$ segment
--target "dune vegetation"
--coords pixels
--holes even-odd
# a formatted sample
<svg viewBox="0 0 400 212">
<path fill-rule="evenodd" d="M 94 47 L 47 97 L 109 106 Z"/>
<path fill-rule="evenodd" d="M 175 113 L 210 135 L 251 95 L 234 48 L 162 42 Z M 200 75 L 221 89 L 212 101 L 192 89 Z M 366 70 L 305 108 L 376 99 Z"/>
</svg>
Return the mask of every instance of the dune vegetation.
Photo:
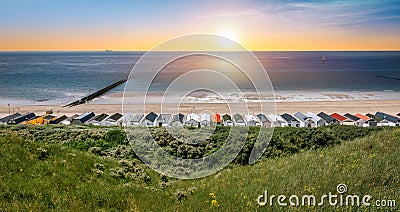
<svg viewBox="0 0 400 212">
<path fill-rule="evenodd" d="M 118 128 L 102 128 L 83 126 L 0 126 L 0 210 L 46 210 L 50 209 L 83 211 L 92 210 L 182 211 L 192 211 L 215 210 L 220 211 L 289 210 L 298 211 L 309 210 L 313 211 L 338 209 L 345 210 L 373 210 L 380 209 L 395 210 L 400 208 L 386 208 L 359 206 L 332 207 L 327 204 L 320 206 L 283 207 L 277 205 L 260 207 L 256 199 L 267 190 L 270 195 L 291 194 L 320 196 L 329 192 L 335 193 L 338 184 L 347 184 L 349 194 L 371 195 L 375 199 L 397 200 L 400 205 L 400 159 L 400 129 L 392 128 L 365 128 L 345 126 L 332 126 L 313 129 L 277 128 L 262 159 L 252 166 L 247 163 L 258 129 L 251 128 L 244 147 L 236 159 L 228 166 L 218 173 L 200 179 L 182 180 L 166 177 L 152 170 L 138 160 L 126 139 L 125 131 Z M 195 146 L 182 143 L 169 136 L 162 128 L 151 129 L 159 145 L 173 153 L 179 152 L 179 157 L 192 158 L 202 157 L 214 151 L 223 143 L 228 128 L 218 127 L 213 135 L 203 144 Z M 147 129 L 137 128 L 138 135 Z"/>
</svg>

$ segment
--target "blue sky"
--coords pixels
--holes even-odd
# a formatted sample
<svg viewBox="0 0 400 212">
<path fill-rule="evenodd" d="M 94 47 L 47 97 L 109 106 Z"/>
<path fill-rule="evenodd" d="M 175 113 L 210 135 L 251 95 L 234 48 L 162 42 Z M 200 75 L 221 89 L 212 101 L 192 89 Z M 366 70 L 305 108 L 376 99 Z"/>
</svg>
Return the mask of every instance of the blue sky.
<svg viewBox="0 0 400 212">
<path fill-rule="evenodd" d="M 355 49 L 362 47 L 363 42 L 371 48 L 379 48 L 378 41 L 387 38 L 381 48 L 386 49 L 391 46 L 400 47 L 399 42 L 395 38 L 400 34 L 400 0 L 356 0 L 352 1 L 336 0 L 301 1 L 297 0 L 280 1 L 276 0 L 266 1 L 257 0 L 187 1 L 131 1 L 117 0 L 113 1 L 97 0 L 80 1 L 68 0 L 2 0 L 0 4 L 0 41 L 4 42 L 0 47 L 4 50 L 17 49 L 35 49 L 41 46 L 51 49 L 65 49 L 64 43 L 76 43 L 81 46 L 86 43 L 97 42 L 98 49 L 109 47 L 132 49 L 138 46 L 142 49 L 150 48 L 159 42 L 179 35 L 195 33 L 228 34 L 253 48 L 257 45 L 265 49 L 279 42 L 283 43 L 283 38 L 290 44 L 297 40 L 304 40 L 304 45 L 313 40 L 321 40 L 326 37 L 335 42 L 342 42 L 352 45 L 347 39 L 352 39 L 356 44 Z M 96 49 L 97 44 L 93 43 L 86 48 Z M 320 43 L 321 49 L 327 48 Z M 51 43 L 51 47 L 47 45 L 46 41 Z M 318 49 L 317 45 L 312 49 Z"/>
</svg>

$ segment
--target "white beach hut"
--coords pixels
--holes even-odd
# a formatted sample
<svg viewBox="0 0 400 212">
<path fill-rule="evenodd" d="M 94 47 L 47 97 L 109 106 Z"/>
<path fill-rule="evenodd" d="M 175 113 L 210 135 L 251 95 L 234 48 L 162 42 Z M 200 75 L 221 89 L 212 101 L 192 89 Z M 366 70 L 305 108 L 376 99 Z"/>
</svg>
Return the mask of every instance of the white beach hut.
<svg viewBox="0 0 400 212">
<path fill-rule="evenodd" d="M 400 126 L 400 119 L 396 117 L 389 114 L 388 114 L 381 112 L 377 112 L 375 115 L 376 118 L 379 119 L 377 126 Z"/>
<path fill-rule="evenodd" d="M 123 115 L 119 113 L 116 113 L 110 116 L 106 119 L 103 121 L 102 125 L 105 126 L 118 126 L 119 121 L 122 117 Z"/>
<path fill-rule="evenodd" d="M 311 112 L 308 112 L 306 115 L 312 119 L 316 124 L 316 127 L 321 127 L 327 125 L 327 122 L 323 119 L 317 115 Z"/>
<path fill-rule="evenodd" d="M 121 119 L 120 118 L 117 122 L 117 125 L 120 126 L 124 127 L 128 126 L 130 120 L 132 119 L 133 115 L 134 114 L 128 113 L 126 114 L 124 114 Z"/>
<path fill-rule="evenodd" d="M 259 119 L 253 115 L 244 115 L 244 119 L 246 123 L 247 126 L 261 126 Z"/>
<path fill-rule="evenodd" d="M 234 125 L 235 126 L 246 126 L 246 123 L 242 115 L 239 114 L 237 113 L 232 116 L 232 117 Z"/>
<path fill-rule="evenodd" d="M 130 120 L 128 122 L 128 127 L 137 127 L 141 126 L 142 120 L 144 118 L 144 114 L 134 114 Z"/>
<path fill-rule="evenodd" d="M 72 124 L 79 125 L 84 124 L 96 115 L 92 112 L 87 112 L 82 114 L 77 117 L 73 118 L 71 122 L 69 123 Z"/>
<path fill-rule="evenodd" d="M 76 114 L 62 121 L 61 124 L 66 125 L 70 125 L 72 121 L 72 119 L 73 119 L 79 116 L 79 115 Z"/>
<path fill-rule="evenodd" d="M 291 115 L 287 113 L 283 114 L 280 116 L 287 122 L 289 127 L 300 127 L 300 121 L 296 119 L 296 118 Z"/>
<path fill-rule="evenodd" d="M 201 126 L 210 126 L 211 124 L 211 115 L 207 113 L 202 113 L 200 116 L 200 122 Z"/>
<path fill-rule="evenodd" d="M 157 118 L 155 122 L 155 125 L 154 126 L 162 127 L 166 127 L 170 126 L 170 125 L 172 121 L 172 115 L 170 114 L 160 114 Z"/>
<path fill-rule="evenodd" d="M 263 114 L 258 114 L 257 116 L 260 121 L 261 125 L 266 128 L 271 128 L 271 123 L 269 119 Z"/>
<path fill-rule="evenodd" d="M 310 127 L 312 128 L 317 127 L 317 122 L 313 118 L 306 115 L 300 112 L 298 112 L 294 114 L 294 117 L 298 119 L 300 122 L 300 127 Z"/>
<path fill-rule="evenodd" d="M 96 126 L 100 126 L 103 120 L 105 120 L 108 116 L 108 114 L 103 113 L 98 115 L 97 115 L 88 121 L 87 124 L 88 124 Z"/>
<path fill-rule="evenodd" d="M 184 117 L 185 117 L 183 114 L 179 113 L 178 114 L 174 114 L 172 120 L 171 124 L 169 124 L 173 127 L 183 127 L 184 125 L 184 121 L 185 121 Z"/>
<path fill-rule="evenodd" d="M 198 127 L 200 126 L 200 122 L 199 115 L 198 115 L 194 113 L 191 113 L 186 116 L 185 126 L 192 127 Z"/>
<path fill-rule="evenodd" d="M 271 127 L 287 127 L 288 125 L 288 124 L 281 116 L 273 114 L 269 114 L 268 116 L 267 114 L 267 117 L 271 123 Z"/>
<path fill-rule="evenodd" d="M 151 112 L 145 116 L 141 121 L 141 126 L 146 127 L 153 127 L 155 126 L 155 122 L 158 116 L 158 115 L 153 112 Z"/>
</svg>

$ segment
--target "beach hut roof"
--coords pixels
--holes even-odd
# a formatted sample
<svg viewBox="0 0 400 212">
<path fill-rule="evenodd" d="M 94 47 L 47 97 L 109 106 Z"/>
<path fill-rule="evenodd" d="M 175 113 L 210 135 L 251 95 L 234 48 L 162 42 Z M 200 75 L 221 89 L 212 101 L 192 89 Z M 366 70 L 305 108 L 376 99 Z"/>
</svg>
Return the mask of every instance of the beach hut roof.
<svg viewBox="0 0 400 212">
<path fill-rule="evenodd" d="M 168 121 L 172 119 L 172 115 L 170 114 L 160 114 L 157 119 L 157 121 Z"/>
<path fill-rule="evenodd" d="M 372 119 L 375 119 L 375 115 L 370 113 L 367 113 L 366 116 Z"/>
<path fill-rule="evenodd" d="M 290 122 L 300 122 L 298 120 L 291 115 L 286 113 L 284 114 L 281 115 L 281 116 L 285 121 Z"/>
<path fill-rule="evenodd" d="M 233 119 L 237 122 L 242 121 L 244 121 L 243 117 L 241 117 L 243 116 L 237 113 L 233 115 Z"/>
<path fill-rule="evenodd" d="M 320 122 L 318 121 L 322 120 L 320 117 L 315 114 L 311 112 L 309 112 L 305 115 L 307 115 L 307 117 L 311 118 L 315 123 Z"/>
<path fill-rule="evenodd" d="M 309 118 L 309 117 L 304 114 L 300 112 L 295 113 L 294 115 L 299 121 L 303 122 Z"/>
<path fill-rule="evenodd" d="M 200 120 L 203 121 L 211 121 L 211 115 L 207 113 L 202 113 L 200 116 Z"/>
<path fill-rule="evenodd" d="M 41 116 L 36 116 L 38 115 L 35 116 L 31 118 L 26 118 L 26 121 L 30 121 L 35 120 L 39 118 L 41 118 Z"/>
<path fill-rule="evenodd" d="M 332 115 L 331 113 L 331 117 L 332 117 L 337 120 L 341 122 L 342 122 L 347 119 L 346 117 L 342 116 L 341 115 L 337 113 L 333 113 Z"/>
<path fill-rule="evenodd" d="M 336 119 L 323 112 L 321 112 L 318 114 L 316 115 L 318 116 L 322 119 L 326 121 L 328 123 L 334 122 Z"/>
<path fill-rule="evenodd" d="M 359 113 L 355 114 L 355 116 L 365 121 L 367 121 L 371 120 L 371 118 L 367 116 L 363 115 Z"/>
<path fill-rule="evenodd" d="M 125 122 L 131 119 L 133 116 L 131 113 L 125 113 L 127 114 L 123 114 L 122 118 L 124 122 Z"/>
<path fill-rule="evenodd" d="M 228 114 L 226 114 L 222 116 L 223 120 L 226 121 L 230 120 L 231 122 L 231 116 Z"/>
<path fill-rule="evenodd" d="M 131 120 L 133 122 L 137 122 L 141 121 L 144 116 L 144 114 L 135 114 Z"/>
<path fill-rule="evenodd" d="M 72 119 L 74 119 L 78 117 L 79 115 L 76 114 L 66 119 L 68 121 L 72 121 Z"/>
<path fill-rule="evenodd" d="M 49 114 L 42 117 L 44 118 L 42 119 L 47 120 L 51 120 L 55 118 L 56 118 L 56 116 L 50 115 Z"/>
<path fill-rule="evenodd" d="M 93 121 L 101 122 L 102 121 L 109 116 L 108 115 L 108 114 L 107 114 L 104 113 L 100 114 L 94 117 L 92 120 Z"/>
<path fill-rule="evenodd" d="M 173 116 L 173 122 L 177 121 L 183 123 L 184 119 L 184 115 L 180 113 L 176 114 Z"/>
<path fill-rule="evenodd" d="M 77 117 L 72 119 L 71 124 L 83 124 L 85 123 L 95 116 L 96 115 L 92 112 L 86 112 L 88 113 L 81 114 L 81 115 Z"/>
<path fill-rule="evenodd" d="M 343 115 L 345 116 L 343 117 L 346 117 L 351 120 L 353 121 L 357 121 L 361 119 L 349 113 L 347 113 Z"/>
<path fill-rule="evenodd" d="M 38 117 L 33 113 L 27 113 L 22 115 L 21 115 L 12 119 L 8 120 L 8 123 L 14 124 L 18 124 L 23 122 L 26 121 L 27 121 L 36 117 Z"/>
<path fill-rule="evenodd" d="M 258 122 L 259 120 L 253 115 L 244 115 L 244 118 L 246 122 L 250 122 L 253 121 Z"/>
<path fill-rule="evenodd" d="M 106 120 L 113 121 L 118 121 L 123 115 L 119 113 L 116 113 L 112 115 Z"/>
<path fill-rule="evenodd" d="M 72 119 L 82 119 L 88 116 L 91 116 L 93 114 L 94 116 L 94 113 L 92 112 L 88 112 L 84 113 Z"/>
<path fill-rule="evenodd" d="M 264 123 L 265 122 L 270 122 L 264 114 L 258 114 L 257 116 L 260 120 L 260 121 Z"/>
<path fill-rule="evenodd" d="M 198 115 L 194 113 L 191 113 L 187 115 L 186 121 L 194 120 L 198 122 L 199 122 L 199 115 Z"/>
<path fill-rule="evenodd" d="M 269 118 L 271 122 L 279 122 L 286 123 L 286 122 L 281 116 L 273 114 L 269 114 L 268 116 L 267 114 L 267 118 Z"/>
<path fill-rule="evenodd" d="M 158 115 L 153 112 L 150 112 L 150 113 L 146 115 L 145 119 L 150 121 L 153 122 L 156 120 L 157 116 Z"/>
<path fill-rule="evenodd" d="M 12 114 L 8 116 L 4 117 L 0 119 L 0 123 L 6 123 L 10 120 L 20 116 L 22 115 L 18 113 L 13 113 L 15 114 Z"/>
<path fill-rule="evenodd" d="M 221 115 L 219 114 L 213 114 L 213 117 L 214 121 L 219 122 L 221 122 Z"/>
<path fill-rule="evenodd" d="M 58 118 L 49 122 L 49 124 L 58 124 L 63 121 L 67 119 L 68 117 L 64 115 L 63 115 L 59 117 Z"/>
<path fill-rule="evenodd" d="M 388 120 L 389 122 L 396 123 L 400 122 L 399 118 L 393 116 L 382 112 L 378 112 L 374 115 L 377 117 Z"/>
</svg>

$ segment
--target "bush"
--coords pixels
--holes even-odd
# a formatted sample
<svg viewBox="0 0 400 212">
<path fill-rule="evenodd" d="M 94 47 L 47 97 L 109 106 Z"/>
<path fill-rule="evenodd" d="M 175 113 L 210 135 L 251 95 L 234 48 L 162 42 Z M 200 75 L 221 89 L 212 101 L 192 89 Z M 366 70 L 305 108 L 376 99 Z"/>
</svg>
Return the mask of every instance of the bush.
<svg viewBox="0 0 400 212">
<path fill-rule="evenodd" d="M 121 129 L 117 129 L 115 130 L 111 130 L 106 133 L 103 138 L 105 142 L 112 144 L 116 144 L 113 146 L 116 146 L 120 144 L 124 144 L 127 143 L 127 140 L 125 132 L 120 130 Z"/>
<path fill-rule="evenodd" d="M 279 128 L 275 128 L 273 135 L 267 147 L 254 146 L 258 135 L 259 127 L 250 127 L 248 133 L 244 146 L 233 163 L 244 165 L 248 163 L 251 152 L 254 148 L 267 149 L 262 157 L 267 158 L 286 156 L 313 149 L 323 148 L 338 144 L 344 141 L 352 140 L 369 135 L 371 132 L 380 131 L 386 128 L 378 127 L 365 128 L 353 126 L 332 125 L 331 126 L 316 128 L 295 128 L 289 127 Z M 105 156 L 118 159 L 127 158 L 125 159 L 137 158 L 128 141 L 126 133 L 120 128 L 104 129 L 106 128 L 86 128 L 82 126 L 51 127 L 49 126 L 18 126 L 0 126 L 0 133 L 12 131 L 17 134 L 27 137 L 33 141 L 43 141 L 51 143 L 62 143 L 77 149 L 88 151 L 99 156 Z M 217 126 L 211 136 L 199 134 L 196 138 L 191 137 L 192 134 L 188 133 L 186 129 L 177 129 L 176 138 L 171 135 L 165 128 L 152 128 L 148 129 L 138 128 L 132 128 L 130 134 L 131 140 L 143 142 L 143 145 L 150 145 L 153 138 L 159 146 L 172 155 L 183 158 L 202 158 L 218 150 L 225 142 L 229 135 L 231 127 Z M 191 144 L 184 141 L 196 141 L 200 143 Z M 240 139 L 241 134 L 237 134 L 233 139 Z M 44 152 L 43 159 L 47 157 Z M 150 130 L 150 136 L 147 130 Z"/>
</svg>

